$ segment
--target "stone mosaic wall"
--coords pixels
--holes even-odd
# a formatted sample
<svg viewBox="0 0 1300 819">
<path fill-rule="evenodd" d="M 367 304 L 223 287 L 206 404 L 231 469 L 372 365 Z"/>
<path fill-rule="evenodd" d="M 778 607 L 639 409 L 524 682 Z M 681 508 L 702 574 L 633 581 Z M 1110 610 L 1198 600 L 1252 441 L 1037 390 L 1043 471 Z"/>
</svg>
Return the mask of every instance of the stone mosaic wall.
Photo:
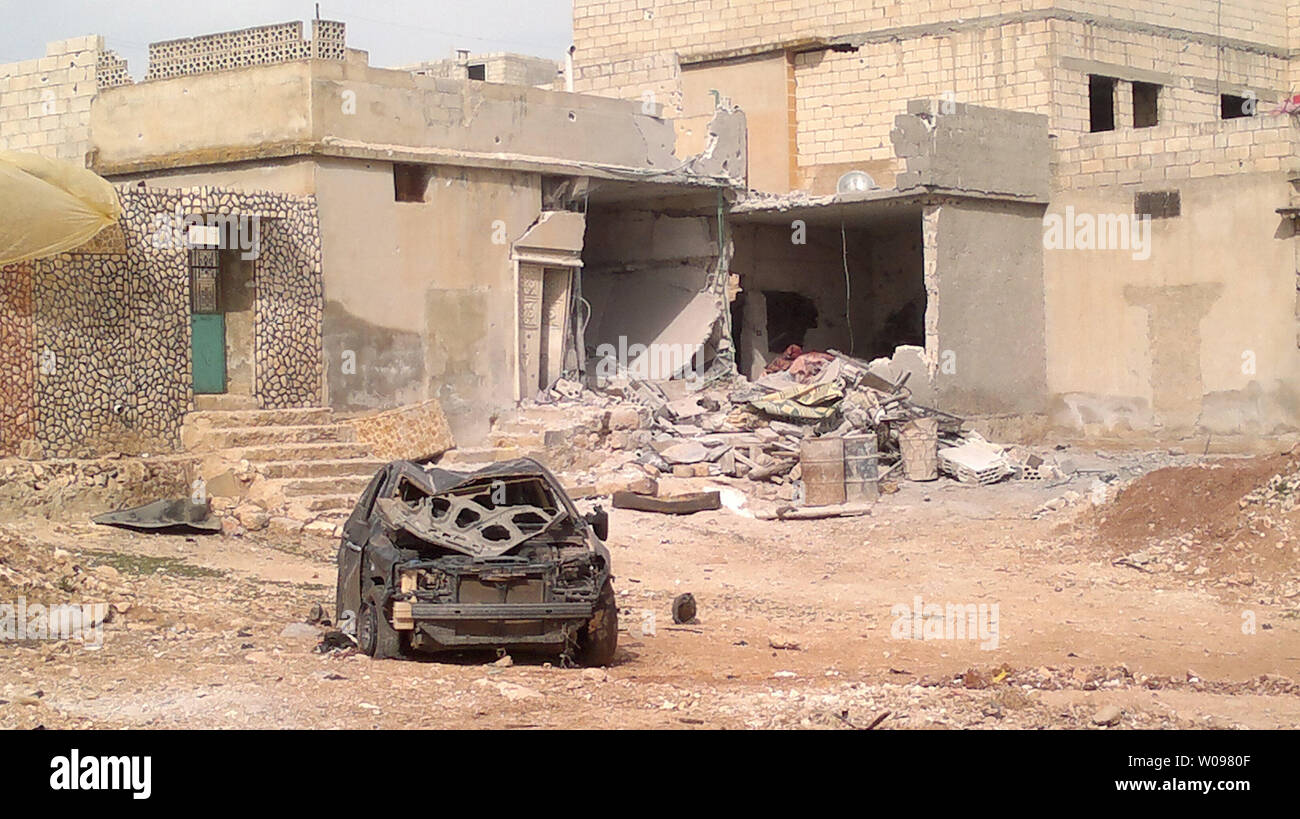
<svg viewBox="0 0 1300 819">
<path fill-rule="evenodd" d="M 149 45 L 149 65 L 145 80 L 162 79 L 256 65 L 272 64 L 312 58 L 344 61 L 346 55 L 345 24 L 337 21 L 313 20 L 313 40 L 303 39 L 303 24 L 298 21 L 154 43 Z"/>
<path fill-rule="evenodd" d="M 34 384 L 32 274 L 30 266 L 22 264 L 0 270 L 0 453 L 17 452 L 22 443 L 34 439 Z"/>
<path fill-rule="evenodd" d="M 268 409 L 318 405 L 321 398 L 322 364 L 320 331 L 323 308 L 319 231 L 314 197 L 234 193 L 206 187 L 182 190 L 160 190 L 119 187 L 124 213 L 117 232 L 98 238 L 74 252 L 0 270 L 0 453 L 34 457 L 91 457 L 111 452 L 154 453 L 178 448 L 180 422 L 193 403 L 190 358 L 190 278 L 183 226 L 185 216 L 229 215 L 255 225 L 260 244 L 255 262 L 255 397 Z"/>
<path fill-rule="evenodd" d="M 255 350 L 255 391 L 262 407 L 270 409 L 316 406 L 321 403 L 323 375 L 322 338 L 323 295 L 320 240 L 315 201 L 312 196 L 309 206 L 279 203 L 275 218 L 263 227 L 260 254 L 255 264 L 257 291 L 254 318 Z"/>
</svg>

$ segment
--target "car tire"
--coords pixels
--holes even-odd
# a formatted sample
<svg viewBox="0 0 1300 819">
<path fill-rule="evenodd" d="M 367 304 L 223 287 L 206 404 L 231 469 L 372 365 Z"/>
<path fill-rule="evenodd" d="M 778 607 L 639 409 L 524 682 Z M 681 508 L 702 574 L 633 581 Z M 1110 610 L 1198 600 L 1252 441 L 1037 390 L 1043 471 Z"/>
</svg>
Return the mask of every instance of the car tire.
<svg viewBox="0 0 1300 819">
<path fill-rule="evenodd" d="M 618 631 L 618 610 L 612 584 L 607 580 L 596 602 L 592 617 L 579 633 L 575 658 L 580 665 L 591 667 L 609 665 L 613 660 L 617 649 Z"/>
<path fill-rule="evenodd" d="M 376 659 L 387 659 L 402 657 L 402 637 L 392 626 L 383 609 L 383 589 L 375 587 L 363 603 L 357 625 L 357 639 L 359 648 L 366 654 Z"/>
</svg>

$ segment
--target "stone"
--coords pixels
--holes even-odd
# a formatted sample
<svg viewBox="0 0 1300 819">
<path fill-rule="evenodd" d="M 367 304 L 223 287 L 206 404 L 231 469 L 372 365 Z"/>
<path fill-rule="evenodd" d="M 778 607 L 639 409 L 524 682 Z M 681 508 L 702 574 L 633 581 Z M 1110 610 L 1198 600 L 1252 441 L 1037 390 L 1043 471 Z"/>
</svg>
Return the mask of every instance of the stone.
<svg viewBox="0 0 1300 819">
<path fill-rule="evenodd" d="M 288 517 L 278 516 L 270 518 L 268 524 L 270 528 L 278 533 L 295 534 L 302 532 L 305 524 L 300 520 Z"/>
<path fill-rule="evenodd" d="M 120 573 L 115 567 L 105 565 L 94 568 L 94 574 L 102 580 L 106 582 L 117 582 L 120 578 Z"/>
<path fill-rule="evenodd" d="M 1107 705 L 1095 712 L 1092 718 L 1093 724 L 1100 726 L 1112 726 L 1118 724 L 1122 718 L 1123 712 L 1118 706 L 1112 705 Z"/>
<path fill-rule="evenodd" d="M 660 457 L 671 464 L 695 464 L 707 459 L 710 451 L 702 444 L 695 441 L 684 441 L 669 446 L 659 452 Z"/>
<path fill-rule="evenodd" d="M 787 635 L 775 634 L 768 637 L 768 643 L 770 648 L 777 650 L 798 651 L 802 651 L 802 647 L 796 638 Z"/>
<path fill-rule="evenodd" d="M 266 511 L 256 505 L 246 504 L 235 510 L 236 516 L 240 523 L 249 531 L 260 531 L 268 526 L 270 517 Z"/>
<path fill-rule="evenodd" d="M 630 431 L 639 429 L 641 425 L 641 413 L 638 407 L 625 405 L 612 408 L 609 414 L 609 428 L 614 431 Z"/>
<path fill-rule="evenodd" d="M 337 525 L 329 521 L 321 520 L 317 520 L 309 523 L 305 524 L 302 531 L 306 533 L 321 536 L 334 536 Z"/>
<path fill-rule="evenodd" d="M 502 681 L 497 683 L 497 688 L 500 694 L 509 701 L 518 701 L 536 699 L 541 699 L 542 695 L 539 691 L 517 684 Z"/>
</svg>

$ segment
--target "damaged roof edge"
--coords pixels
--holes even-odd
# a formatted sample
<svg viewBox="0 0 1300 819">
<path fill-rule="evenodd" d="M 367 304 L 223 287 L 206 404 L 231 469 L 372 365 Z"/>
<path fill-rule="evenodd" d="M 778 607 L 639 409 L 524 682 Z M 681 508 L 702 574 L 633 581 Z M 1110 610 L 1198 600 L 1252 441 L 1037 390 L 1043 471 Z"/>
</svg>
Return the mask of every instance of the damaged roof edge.
<svg viewBox="0 0 1300 819">
<path fill-rule="evenodd" d="M 90 167 L 104 175 L 122 175 L 304 156 L 322 156 L 494 168 L 711 187 L 737 187 L 745 184 L 745 114 L 734 108 L 719 108 L 709 125 L 707 147 L 697 154 L 687 155 L 680 144 L 674 121 L 645 111 L 631 101 L 531 88 L 446 80 L 418 83 L 402 72 L 319 65 L 317 61 L 299 61 L 116 87 L 97 95 L 91 102 Z M 383 116 L 352 117 L 358 95 L 369 101 L 367 109 Z M 248 105 L 248 88 L 266 88 L 257 105 Z"/>
<path fill-rule="evenodd" d="M 707 188 L 734 187 L 741 183 L 724 173 L 677 171 L 659 172 L 628 166 L 516 154 L 472 152 L 450 149 L 375 144 L 327 137 L 319 142 L 280 143 L 236 148 L 210 148 L 133 161 L 117 162 L 103 160 L 97 152 L 92 152 L 90 169 L 103 176 L 116 176 L 188 168 L 238 164 L 265 160 L 301 157 L 323 157 L 437 164 L 463 167 L 500 168 L 504 166 L 521 171 L 589 176 L 593 178 L 615 180 L 638 180 Z"/>
<path fill-rule="evenodd" d="M 894 201 L 917 201 L 934 196 L 953 198 L 976 199 L 1046 205 L 1048 200 L 1037 196 L 925 185 L 903 188 L 879 189 L 858 193 L 812 195 L 799 191 L 781 195 L 748 195 L 732 205 L 729 212 L 731 216 L 742 217 L 747 214 L 760 214 L 783 213 L 841 206 L 864 205 Z"/>
</svg>

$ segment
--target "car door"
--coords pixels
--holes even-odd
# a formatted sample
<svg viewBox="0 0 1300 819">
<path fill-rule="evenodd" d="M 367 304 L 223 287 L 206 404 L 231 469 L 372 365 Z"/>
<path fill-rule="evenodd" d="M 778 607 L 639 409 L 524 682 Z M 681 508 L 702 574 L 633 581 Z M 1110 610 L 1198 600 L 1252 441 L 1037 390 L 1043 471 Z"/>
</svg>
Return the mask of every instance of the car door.
<svg viewBox="0 0 1300 819">
<path fill-rule="evenodd" d="M 349 611 L 354 614 L 360 610 L 360 579 L 363 551 L 370 534 L 370 514 L 375 500 L 389 472 L 389 467 L 385 466 L 378 471 L 362 494 L 350 516 L 345 523 L 338 553 L 338 576 L 336 592 L 336 617 L 338 622 L 342 622 L 344 613 Z"/>
</svg>

